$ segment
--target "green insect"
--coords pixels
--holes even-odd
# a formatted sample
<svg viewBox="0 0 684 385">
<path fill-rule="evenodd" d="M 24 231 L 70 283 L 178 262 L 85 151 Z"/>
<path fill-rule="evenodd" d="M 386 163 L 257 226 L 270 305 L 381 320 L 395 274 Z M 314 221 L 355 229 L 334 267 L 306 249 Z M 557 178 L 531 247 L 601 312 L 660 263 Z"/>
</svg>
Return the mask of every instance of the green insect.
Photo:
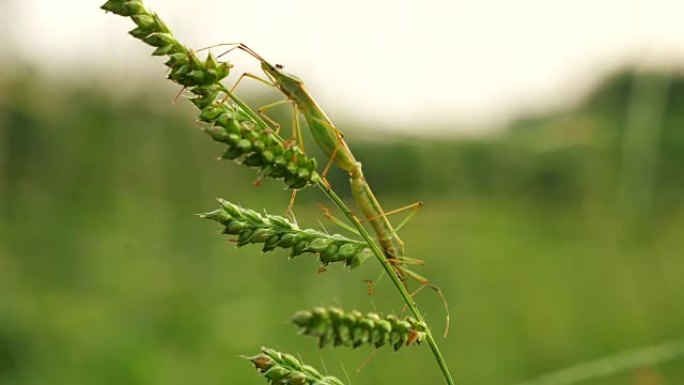
<svg viewBox="0 0 684 385">
<path fill-rule="evenodd" d="M 269 79 L 265 79 L 250 73 L 243 73 L 233 87 L 232 92 L 246 76 L 278 89 L 287 99 L 267 105 L 259 109 L 260 114 L 274 126 L 277 132 L 281 126 L 264 113 L 267 109 L 290 102 L 293 110 L 293 140 L 300 148 L 304 148 L 299 120 L 299 113 L 303 116 L 316 143 L 329 158 L 329 162 L 321 175 L 324 179 L 333 163 L 349 175 L 352 194 L 357 205 L 373 228 L 386 257 L 401 280 L 405 283 L 408 277 L 416 280 L 421 285 L 414 294 L 428 286 L 440 295 L 447 310 L 447 329 L 449 320 L 447 303 L 440 289 L 432 284 L 427 279 L 408 269 L 405 265 L 422 265 L 422 261 L 405 256 L 404 244 L 396 232 L 411 219 L 422 205 L 421 201 L 390 212 L 384 211 L 372 191 L 364 176 L 361 163 L 357 161 L 343 137 L 342 133 L 333 123 L 324 111 L 305 88 L 303 81 L 296 76 L 285 72 L 282 65 L 273 65 L 248 47 L 241 43 L 229 43 L 220 45 L 230 45 L 234 47 L 218 56 L 220 57 L 235 49 L 243 50 L 261 62 L 261 68 Z M 403 211 L 411 208 L 409 215 L 395 228 L 389 222 L 388 215 Z M 290 204 L 294 203 L 294 192 Z"/>
</svg>

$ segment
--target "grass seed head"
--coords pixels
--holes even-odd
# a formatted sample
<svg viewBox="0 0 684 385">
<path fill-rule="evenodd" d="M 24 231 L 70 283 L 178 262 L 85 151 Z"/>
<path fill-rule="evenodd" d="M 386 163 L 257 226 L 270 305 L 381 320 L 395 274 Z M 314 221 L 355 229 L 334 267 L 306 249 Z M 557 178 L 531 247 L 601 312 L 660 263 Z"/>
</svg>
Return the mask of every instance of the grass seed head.
<svg viewBox="0 0 684 385">
<path fill-rule="evenodd" d="M 260 176 L 282 179 L 289 189 L 300 189 L 320 181 L 320 177 L 316 172 L 317 164 L 315 159 L 308 157 L 296 146 L 286 146 L 282 140 L 255 122 L 253 116 L 239 107 L 219 101 L 219 97 L 227 91 L 221 83 L 230 73 L 231 65 L 226 62 L 220 62 L 210 53 L 203 59 L 199 58 L 196 53 L 179 42 L 166 25 L 157 15 L 147 10 L 139 0 L 109 0 L 101 8 L 105 10 L 123 16 L 129 17 L 137 25 L 129 34 L 155 48 L 153 56 L 167 56 L 168 60 L 165 64 L 169 69 L 168 78 L 181 85 L 192 94 L 191 100 L 194 105 L 201 110 L 199 120 L 211 124 L 204 131 L 215 140 L 228 146 L 221 158 L 234 161 L 245 166 L 258 169 Z"/>
<path fill-rule="evenodd" d="M 318 254 L 320 263 L 325 266 L 332 263 L 341 263 L 352 269 L 358 267 L 365 259 L 369 257 L 371 252 L 365 243 L 347 238 L 338 234 L 334 235 L 311 229 L 301 229 L 286 218 L 279 216 L 259 213 L 253 210 L 243 208 L 226 200 L 219 200 L 221 208 L 212 212 L 200 215 L 204 218 L 219 222 L 224 226 L 223 233 L 229 235 L 237 236 L 237 246 L 241 247 L 250 244 L 263 244 L 262 251 L 266 252 L 278 248 L 291 249 L 291 258 L 307 253 Z"/>
<path fill-rule="evenodd" d="M 271 384 L 292 385 L 344 385 L 340 380 L 334 377 L 321 375 L 319 371 L 312 367 L 302 363 L 292 355 L 280 352 L 264 347 L 261 353 L 247 359 L 251 361 L 260 374 L 262 374 Z"/>
<path fill-rule="evenodd" d="M 303 152 L 294 146 L 288 149 L 273 133 L 258 129 L 251 117 L 238 106 L 221 103 L 216 103 L 203 109 L 199 117 L 200 121 L 211 124 L 203 130 L 214 140 L 227 146 L 222 157 L 244 165 L 248 167 L 258 169 L 261 176 L 277 179 L 282 179 L 289 188 L 298 189 L 317 182 L 319 177 L 316 171 L 317 164 L 315 160 L 306 156 Z M 277 162 L 273 154 L 283 154 L 288 152 L 288 158 L 283 157 L 283 162 Z"/>
<path fill-rule="evenodd" d="M 426 337 L 426 325 L 417 321 L 411 317 L 400 319 L 392 315 L 382 317 L 374 313 L 368 313 L 364 315 L 356 311 L 348 312 L 332 307 L 324 308 L 320 307 L 309 311 L 299 311 L 293 317 L 292 322 L 299 327 L 302 334 L 313 336 L 319 338 L 319 346 L 322 348 L 330 344 L 334 346 L 346 346 L 354 348 L 366 344 L 372 345 L 377 348 L 386 345 L 392 346 L 395 351 L 404 346 L 420 344 Z"/>
</svg>

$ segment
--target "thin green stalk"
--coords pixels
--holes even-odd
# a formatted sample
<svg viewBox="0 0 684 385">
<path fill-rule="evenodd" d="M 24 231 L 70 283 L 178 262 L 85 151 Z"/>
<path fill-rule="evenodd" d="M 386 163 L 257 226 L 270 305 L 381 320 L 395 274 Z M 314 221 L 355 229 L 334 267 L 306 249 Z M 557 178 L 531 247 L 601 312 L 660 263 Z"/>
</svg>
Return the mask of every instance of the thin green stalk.
<svg viewBox="0 0 684 385">
<path fill-rule="evenodd" d="M 317 185 L 325 194 L 343 213 L 351 222 L 368 245 L 375 256 L 380 263 L 395 287 L 399 291 L 402 298 L 414 317 L 420 322 L 425 323 L 424 319 L 417 306 L 392 267 L 390 263 L 368 232 L 361 224 L 351 211 L 336 193 L 323 181 L 318 181 Z M 429 328 L 426 329 L 426 340 L 448 385 L 455 385 L 445 360 Z"/>
</svg>

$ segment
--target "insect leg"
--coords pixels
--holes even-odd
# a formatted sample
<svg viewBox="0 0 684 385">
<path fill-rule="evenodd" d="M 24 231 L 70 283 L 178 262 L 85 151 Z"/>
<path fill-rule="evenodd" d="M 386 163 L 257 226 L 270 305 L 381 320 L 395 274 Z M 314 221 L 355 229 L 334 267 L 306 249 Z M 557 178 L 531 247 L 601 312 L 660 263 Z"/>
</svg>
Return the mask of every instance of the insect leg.
<svg viewBox="0 0 684 385">
<path fill-rule="evenodd" d="M 247 72 L 243 73 L 242 73 L 238 79 L 232 87 L 231 87 L 229 92 L 232 94 L 237 88 L 244 78 L 250 78 L 258 81 L 270 87 L 274 87 L 274 84 L 269 81 L 251 73 Z M 230 96 L 226 95 L 222 100 L 222 104 L 228 100 Z"/>
<path fill-rule="evenodd" d="M 424 204 L 422 201 L 419 201 L 414 203 L 377 215 L 373 217 L 364 219 L 362 223 L 371 221 L 382 217 L 386 217 L 390 215 L 400 213 L 407 210 L 411 210 L 403 220 L 394 229 L 395 232 L 397 232 L 409 222 L 418 212 L 422 208 Z"/>
<path fill-rule="evenodd" d="M 268 116 L 265 112 L 267 110 L 289 102 L 289 100 L 282 100 L 260 107 L 257 112 L 269 123 L 274 126 L 275 134 L 278 135 L 282 126 L 276 121 L 276 120 Z"/>
<path fill-rule="evenodd" d="M 292 123 L 293 137 L 301 150 L 305 152 L 304 142 L 302 133 L 301 128 L 299 116 L 299 112 L 295 103 L 290 100 L 292 111 Z"/>
<path fill-rule="evenodd" d="M 242 73 L 238 79 L 229 91 L 229 94 L 226 94 L 220 103 L 224 103 L 230 98 L 230 94 L 234 93 L 238 86 L 244 78 L 250 78 L 258 81 L 270 87 L 276 87 L 273 83 L 268 80 L 261 78 L 258 76 L 248 72 L 244 72 L 246 73 Z"/>
<path fill-rule="evenodd" d="M 286 103 L 291 103 L 292 111 L 292 130 L 293 140 L 303 152 L 304 150 L 304 145 L 299 118 L 299 113 L 296 107 L 295 103 L 290 100 L 286 99 L 279 102 L 273 103 L 271 105 L 263 107 L 259 109 L 259 112 L 264 118 L 271 119 L 262 112 L 267 108 Z M 289 204 L 287 209 L 293 219 L 295 218 L 292 210 L 294 206 L 296 198 L 297 190 L 292 190 L 291 196 Z M 296 224 L 296 218 L 295 221 Z"/>
<path fill-rule="evenodd" d="M 292 190 L 290 199 L 286 211 L 286 215 L 291 217 L 296 226 L 297 223 L 296 218 L 294 214 L 293 209 L 295 203 L 297 192 L 299 190 Z"/>
<path fill-rule="evenodd" d="M 243 79 L 246 78 L 250 78 L 258 81 L 271 87 L 275 87 L 275 85 L 271 82 L 258 76 L 248 72 L 244 72 L 246 73 L 242 73 L 236 82 L 230 90 L 232 94 L 235 90 Z"/>
<path fill-rule="evenodd" d="M 446 314 L 446 322 L 445 326 L 444 337 L 446 338 L 448 334 L 450 323 L 450 314 L 448 304 L 446 299 L 443 293 L 440 288 L 433 284 L 426 278 L 408 269 L 401 267 L 396 267 L 401 270 L 409 277 L 414 279 L 422 285 L 411 295 L 417 294 L 426 287 L 431 289 L 435 291 L 438 295 L 442 301 Z"/>
<path fill-rule="evenodd" d="M 290 102 L 293 107 L 292 114 L 292 138 L 286 146 L 296 143 L 303 152 L 303 139 L 301 135 L 301 130 L 299 122 L 298 112 L 295 105 L 288 99 L 282 100 L 269 104 L 258 109 L 258 113 L 266 120 L 275 127 L 275 135 L 279 134 L 281 126 L 276 120 L 268 116 L 265 112 L 267 110 Z M 286 215 L 290 216 L 296 223 L 296 219 L 293 210 L 296 199 L 297 190 L 292 190 L 290 200 L 286 211 Z M 272 84 L 262 79 L 259 79 L 263 82 L 272 86 Z"/>
<path fill-rule="evenodd" d="M 329 182 L 326 177 L 332 165 L 333 164 L 339 149 L 337 146 L 333 151 L 332 155 L 329 160 L 321 175 L 322 180 L 325 182 L 329 189 L 331 186 Z"/>
<path fill-rule="evenodd" d="M 373 295 L 375 288 L 376 285 L 381 281 L 385 274 L 385 270 L 382 270 L 380 274 L 376 280 L 369 279 L 362 281 L 365 282 L 368 286 L 368 295 L 371 296 Z"/>
<path fill-rule="evenodd" d="M 318 204 L 319 209 L 323 212 L 323 216 L 330 221 L 335 224 L 344 229 L 357 235 L 359 235 L 357 230 L 340 219 L 332 215 L 332 210 L 328 207 L 321 204 Z"/>
<path fill-rule="evenodd" d="M 418 265 L 420 266 L 425 265 L 425 262 L 419 259 L 404 257 L 406 256 L 402 256 L 400 257 L 396 257 L 389 260 L 390 263 L 396 266 L 407 265 Z"/>
</svg>

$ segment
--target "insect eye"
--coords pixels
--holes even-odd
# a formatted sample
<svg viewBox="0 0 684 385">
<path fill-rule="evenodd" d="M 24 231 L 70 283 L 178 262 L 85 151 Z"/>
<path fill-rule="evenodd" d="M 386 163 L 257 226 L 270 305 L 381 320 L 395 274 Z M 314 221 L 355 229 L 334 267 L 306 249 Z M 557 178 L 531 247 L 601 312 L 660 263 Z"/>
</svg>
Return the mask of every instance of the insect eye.
<svg viewBox="0 0 684 385">
<path fill-rule="evenodd" d="M 278 69 L 283 69 L 284 67 L 284 66 L 280 64 L 276 64 L 275 67 Z"/>
</svg>

